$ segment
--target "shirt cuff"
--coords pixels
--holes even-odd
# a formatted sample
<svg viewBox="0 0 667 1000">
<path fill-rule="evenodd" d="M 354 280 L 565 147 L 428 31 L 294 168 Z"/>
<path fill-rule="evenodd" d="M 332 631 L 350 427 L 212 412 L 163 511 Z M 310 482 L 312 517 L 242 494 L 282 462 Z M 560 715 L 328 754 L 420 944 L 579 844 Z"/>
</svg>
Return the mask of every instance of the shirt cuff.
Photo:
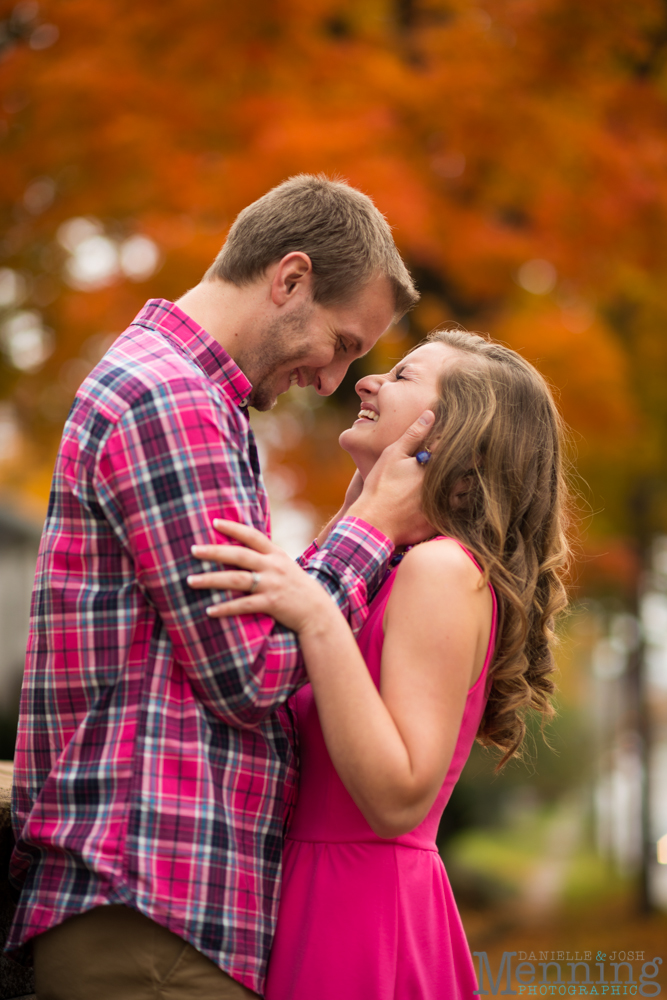
<svg viewBox="0 0 667 1000">
<path fill-rule="evenodd" d="M 319 550 L 319 545 L 316 538 L 304 551 L 298 558 L 296 561 L 303 565 L 308 562 Z"/>
<path fill-rule="evenodd" d="M 361 519 L 353 516 L 346 516 L 336 524 L 330 533 L 325 544 L 341 529 L 345 530 L 346 534 L 350 533 L 356 535 L 367 543 L 376 545 L 378 552 L 382 551 L 384 560 L 388 559 L 393 552 L 394 548 L 393 542 L 375 527 Z M 316 539 L 313 544 L 317 544 Z"/>
<path fill-rule="evenodd" d="M 343 580 L 351 575 L 361 577 L 366 582 L 367 599 L 371 598 L 382 582 L 388 561 L 393 553 L 394 545 L 390 539 L 370 524 L 358 518 L 350 516 L 342 519 L 335 525 L 322 546 L 314 551 L 314 563 L 325 562 L 330 566 L 337 568 Z"/>
</svg>

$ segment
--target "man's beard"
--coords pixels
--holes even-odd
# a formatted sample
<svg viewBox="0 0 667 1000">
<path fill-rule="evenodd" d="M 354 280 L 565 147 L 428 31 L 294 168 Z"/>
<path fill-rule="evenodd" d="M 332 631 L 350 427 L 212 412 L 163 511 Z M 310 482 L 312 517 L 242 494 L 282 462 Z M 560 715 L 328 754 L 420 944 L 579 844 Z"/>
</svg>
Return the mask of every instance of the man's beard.
<svg viewBox="0 0 667 1000">
<path fill-rule="evenodd" d="M 261 411 L 266 411 L 274 406 L 277 398 L 279 384 L 285 377 L 285 369 L 290 362 L 294 362 L 293 368 L 308 350 L 308 336 L 303 336 L 313 309 L 312 303 L 305 303 L 300 309 L 273 321 L 266 329 L 257 348 L 247 352 L 240 351 L 235 359 L 238 365 L 252 384 L 252 388 L 248 404 Z"/>
</svg>

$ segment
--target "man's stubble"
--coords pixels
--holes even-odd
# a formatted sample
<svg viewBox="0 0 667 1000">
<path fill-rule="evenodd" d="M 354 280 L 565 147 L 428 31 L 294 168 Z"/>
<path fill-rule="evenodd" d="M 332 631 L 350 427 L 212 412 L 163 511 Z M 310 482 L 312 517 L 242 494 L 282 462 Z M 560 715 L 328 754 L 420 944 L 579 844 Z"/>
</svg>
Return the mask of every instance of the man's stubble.
<svg viewBox="0 0 667 1000">
<path fill-rule="evenodd" d="M 268 325 L 259 341 L 259 346 L 247 351 L 240 350 L 235 360 L 252 385 L 248 404 L 260 411 L 266 411 L 274 406 L 279 393 L 280 383 L 284 381 L 286 369 L 296 366 L 307 353 L 309 344 L 307 329 L 314 308 L 313 303 L 304 303 L 300 309 L 294 311 L 285 317 L 278 318 Z"/>
</svg>

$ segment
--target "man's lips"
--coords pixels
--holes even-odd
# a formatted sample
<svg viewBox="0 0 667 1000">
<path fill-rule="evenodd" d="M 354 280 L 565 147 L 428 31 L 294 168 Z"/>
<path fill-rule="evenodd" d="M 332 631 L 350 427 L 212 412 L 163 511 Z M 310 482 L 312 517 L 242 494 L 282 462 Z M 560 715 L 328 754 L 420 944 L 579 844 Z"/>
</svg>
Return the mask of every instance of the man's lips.
<svg viewBox="0 0 667 1000">
<path fill-rule="evenodd" d="M 289 374 L 289 380 L 290 388 L 297 386 L 301 388 L 307 387 L 310 383 L 307 374 L 301 369 L 297 367 L 291 370 Z"/>
</svg>

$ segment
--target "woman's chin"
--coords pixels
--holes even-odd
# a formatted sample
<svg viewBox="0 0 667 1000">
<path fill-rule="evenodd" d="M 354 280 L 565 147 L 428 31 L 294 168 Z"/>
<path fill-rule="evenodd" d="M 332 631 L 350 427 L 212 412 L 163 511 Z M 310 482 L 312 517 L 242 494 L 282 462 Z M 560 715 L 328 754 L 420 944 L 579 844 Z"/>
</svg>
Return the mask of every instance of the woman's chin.
<svg viewBox="0 0 667 1000">
<path fill-rule="evenodd" d="M 340 434 L 338 441 L 341 448 L 346 451 L 351 452 L 351 449 L 354 449 L 355 441 L 356 436 L 354 432 L 354 426 L 346 429 Z"/>
<path fill-rule="evenodd" d="M 364 479 L 377 460 L 379 456 L 374 449 L 368 447 L 368 442 L 359 441 L 359 435 L 355 433 L 355 428 L 351 427 L 342 432 L 339 438 L 339 443 L 342 449 L 348 453 L 354 462 Z"/>
<path fill-rule="evenodd" d="M 363 435 L 359 433 L 358 429 L 354 425 L 342 432 L 339 437 L 339 443 L 342 449 L 348 452 L 356 462 L 356 454 L 365 455 L 369 453 L 369 442 L 365 440 Z"/>
</svg>

